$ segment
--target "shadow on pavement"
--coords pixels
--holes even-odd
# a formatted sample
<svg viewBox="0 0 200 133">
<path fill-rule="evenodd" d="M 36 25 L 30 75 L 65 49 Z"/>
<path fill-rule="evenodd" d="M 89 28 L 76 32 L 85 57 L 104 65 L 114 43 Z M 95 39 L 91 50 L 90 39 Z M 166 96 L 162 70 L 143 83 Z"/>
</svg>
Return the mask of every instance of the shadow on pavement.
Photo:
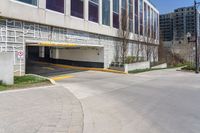
<svg viewBox="0 0 200 133">
<path fill-rule="evenodd" d="M 62 68 L 54 65 L 50 63 L 44 62 L 31 61 L 33 60 L 29 61 L 27 61 L 26 64 L 26 74 L 35 74 L 47 77 L 51 77 L 59 75 L 68 74 L 70 74 L 85 71 L 83 70 L 78 70 L 67 68 Z"/>
</svg>

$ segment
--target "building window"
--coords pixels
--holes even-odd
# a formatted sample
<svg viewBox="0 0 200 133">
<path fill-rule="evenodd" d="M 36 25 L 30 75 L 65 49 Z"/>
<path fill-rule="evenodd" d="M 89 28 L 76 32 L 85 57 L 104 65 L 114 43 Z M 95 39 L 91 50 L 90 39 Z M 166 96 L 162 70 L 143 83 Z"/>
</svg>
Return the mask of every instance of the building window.
<svg viewBox="0 0 200 133">
<path fill-rule="evenodd" d="M 151 16 L 150 7 L 148 5 L 148 37 L 152 36 L 151 35 L 151 29 L 150 31 L 151 27 Z"/>
<path fill-rule="evenodd" d="M 129 0 L 129 31 L 132 32 L 133 32 L 133 0 Z"/>
<path fill-rule="evenodd" d="M 151 9 L 151 38 L 154 38 L 154 27 L 153 29 L 154 23 L 154 16 L 153 9 Z"/>
<path fill-rule="evenodd" d="M 157 27 L 156 25 L 157 31 L 157 40 L 159 40 L 159 14 L 157 12 Z"/>
<path fill-rule="evenodd" d="M 119 0 L 113 0 L 113 27 L 118 28 L 119 28 Z"/>
<path fill-rule="evenodd" d="M 140 35 L 143 35 L 143 0 L 140 0 Z"/>
<path fill-rule="evenodd" d="M 84 17 L 83 13 L 84 15 L 83 8 L 83 0 L 71 0 L 71 15 L 76 17 L 83 18 Z"/>
<path fill-rule="evenodd" d="M 90 0 L 89 3 L 89 20 L 97 23 L 99 22 L 99 16 L 98 18 L 99 14 L 99 0 Z"/>
<path fill-rule="evenodd" d="M 127 24 L 128 20 L 127 22 L 128 18 L 128 12 L 126 11 L 128 11 L 126 7 L 127 7 L 127 1 L 125 0 L 120 1 L 122 2 L 121 5 L 121 29 L 126 31 L 128 27 Z"/>
<path fill-rule="evenodd" d="M 135 34 L 138 34 L 139 33 L 138 22 L 138 0 L 135 0 Z"/>
<path fill-rule="evenodd" d="M 110 0 L 103 0 L 102 3 L 102 24 L 107 25 L 109 26 L 110 24 Z"/>
<path fill-rule="evenodd" d="M 46 8 L 48 9 L 62 13 L 64 13 L 64 0 L 46 0 Z"/>
<path fill-rule="evenodd" d="M 37 6 L 37 0 L 16 0 L 22 2 L 33 5 Z"/>
<path fill-rule="evenodd" d="M 144 3 L 144 29 L 145 27 L 144 31 L 144 35 L 147 36 L 148 36 L 147 27 L 148 29 L 147 22 L 148 20 L 147 19 L 148 15 L 147 17 L 148 13 L 147 10 L 148 12 L 147 8 L 148 8 L 146 3 Z"/>
</svg>

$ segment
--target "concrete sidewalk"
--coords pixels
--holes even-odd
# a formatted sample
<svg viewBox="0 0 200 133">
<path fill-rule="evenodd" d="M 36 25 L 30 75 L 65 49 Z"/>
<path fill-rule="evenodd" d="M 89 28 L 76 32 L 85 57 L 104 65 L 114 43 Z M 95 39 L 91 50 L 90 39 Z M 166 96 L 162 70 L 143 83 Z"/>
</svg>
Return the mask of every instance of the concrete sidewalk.
<svg viewBox="0 0 200 133">
<path fill-rule="evenodd" d="M 75 78 L 65 79 L 57 82 L 70 89 L 81 102 L 84 110 L 84 133 L 199 133 L 200 129 L 200 103 L 199 105 L 200 97 L 200 75 L 192 73 L 176 71 L 175 69 L 168 69 L 162 70 L 148 72 L 137 74 L 120 74 L 96 72 L 90 71 L 73 74 Z"/>
<path fill-rule="evenodd" d="M 82 107 L 79 101 L 65 88 L 58 85 L 48 87 L 44 87 L 22 90 L 10 91 L 0 92 L 0 133 L 82 133 L 83 127 L 83 114 Z"/>
</svg>

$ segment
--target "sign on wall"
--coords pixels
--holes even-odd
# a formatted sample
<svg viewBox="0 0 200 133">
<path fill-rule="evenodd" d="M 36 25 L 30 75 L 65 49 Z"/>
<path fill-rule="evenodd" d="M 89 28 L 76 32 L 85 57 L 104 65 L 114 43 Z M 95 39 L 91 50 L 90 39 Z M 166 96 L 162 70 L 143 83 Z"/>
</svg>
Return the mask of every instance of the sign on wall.
<svg viewBox="0 0 200 133">
<path fill-rule="evenodd" d="M 18 51 L 17 54 L 18 59 L 23 59 L 24 57 L 24 52 L 22 51 Z"/>
</svg>

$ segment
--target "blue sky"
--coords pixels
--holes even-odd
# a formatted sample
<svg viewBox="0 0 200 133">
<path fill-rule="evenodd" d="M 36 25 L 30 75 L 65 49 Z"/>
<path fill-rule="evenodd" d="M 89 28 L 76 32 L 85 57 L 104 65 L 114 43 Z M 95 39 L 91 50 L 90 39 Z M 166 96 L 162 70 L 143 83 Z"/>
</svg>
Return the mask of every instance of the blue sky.
<svg viewBox="0 0 200 133">
<path fill-rule="evenodd" d="M 193 5 L 194 0 L 151 0 L 156 6 L 158 10 L 159 10 L 161 14 L 166 13 L 168 13 L 172 11 L 176 8 L 187 6 L 189 6 Z"/>
</svg>

